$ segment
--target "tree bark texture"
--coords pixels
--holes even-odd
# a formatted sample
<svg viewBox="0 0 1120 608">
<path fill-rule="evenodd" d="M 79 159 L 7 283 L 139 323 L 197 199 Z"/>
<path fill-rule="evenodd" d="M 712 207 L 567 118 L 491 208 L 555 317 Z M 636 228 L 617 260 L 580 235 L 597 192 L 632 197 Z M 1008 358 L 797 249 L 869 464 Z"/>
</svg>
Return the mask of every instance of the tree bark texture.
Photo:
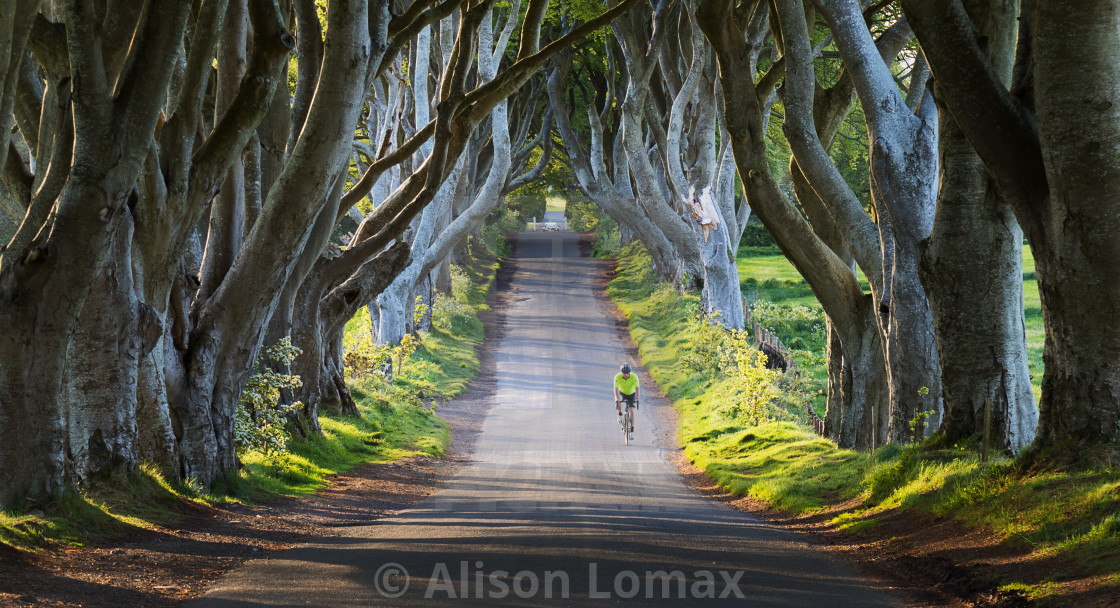
<svg viewBox="0 0 1120 608">
<path fill-rule="evenodd" d="M 203 302 L 216 290 L 224 278 L 241 246 L 245 222 L 246 200 L 245 165 L 240 157 L 235 160 L 226 177 L 215 200 L 211 203 L 209 225 L 200 273 L 201 281 L 198 299 Z M 247 0 L 228 0 L 227 13 L 222 25 L 222 32 L 217 54 L 217 67 L 215 113 L 215 124 L 233 101 L 246 70 L 248 27 Z"/>
<path fill-rule="evenodd" d="M 932 315 L 918 272 L 919 254 L 918 242 L 930 234 L 935 206 L 937 179 L 937 135 L 936 112 L 929 94 L 915 113 L 905 102 L 871 38 L 858 2 L 816 3 L 828 21 L 867 118 L 871 152 L 872 195 L 878 215 L 884 263 L 884 293 L 881 322 L 891 387 L 890 441 L 907 442 L 922 438 L 913 436 L 910 422 L 924 418 L 923 431 L 936 430 L 942 414 L 941 373 Z"/>
<path fill-rule="evenodd" d="M 1033 440 L 1038 416 L 1029 377 L 1024 323 L 1021 251 L 1022 233 L 1011 211 L 993 187 L 985 169 L 948 115 L 942 126 L 942 181 L 934 230 L 922 259 L 922 273 L 933 310 L 942 364 L 946 415 L 941 429 L 949 442 L 982 436 L 985 400 L 992 399 L 991 429 L 992 447 L 1016 453 Z"/>
<path fill-rule="evenodd" d="M 1039 437 L 1045 445 L 1056 445 L 1072 441 L 1096 444 L 1112 441 L 1120 434 L 1120 285 L 1117 275 L 1120 256 L 1120 112 L 1120 3 L 1112 1 L 1083 6 L 1068 2 L 1039 2 L 1034 17 L 1034 61 L 1035 105 L 1049 191 L 1045 224 L 1029 236 L 1035 256 L 1046 331 Z"/>
<path fill-rule="evenodd" d="M 982 40 L 975 35 L 976 26 L 960 3 L 924 3 L 907 0 L 902 3 L 916 30 L 942 99 L 1015 213 L 1034 253 L 1046 335 L 1038 433 L 1033 446 L 1040 452 L 1052 447 L 1061 458 L 1074 457 L 1113 441 L 1120 412 L 1120 319 L 1120 283 L 1114 274 L 1120 259 L 1120 242 L 1114 237 L 1120 229 L 1120 166 L 1114 161 L 1120 154 L 1120 105 L 1117 101 L 1120 49 L 1120 35 L 1115 26 L 1120 5 L 1113 1 L 1082 5 L 1069 2 L 1023 2 L 1019 16 L 1015 65 L 1010 91 Z"/>
<path fill-rule="evenodd" d="M 981 161 L 947 109 L 940 112 L 940 150 L 941 184 L 931 237 L 922 246 L 921 272 L 934 316 L 941 362 L 945 415 L 941 430 L 948 442 L 984 436 L 985 404 L 991 402 L 991 446 L 1016 454 L 1033 440 L 1039 416 L 1030 383 L 1024 322 L 1021 250 L 1023 235 L 1011 209 L 998 192 Z M 981 34 L 988 39 L 989 53 L 1004 82 L 1010 82 L 1017 13 L 1004 3 L 982 0 L 969 3 L 969 11 Z"/>
<path fill-rule="evenodd" d="M 0 323 L 19 330 L 6 332 L 0 345 L 0 448 L 0 503 L 7 504 L 22 497 L 47 498 L 74 484 L 67 474 L 67 413 L 65 369 L 67 349 L 90 291 L 106 273 L 114 243 L 131 233 L 132 219 L 128 203 L 148 147 L 147 142 L 156 123 L 171 72 L 176 44 L 183 34 L 189 5 L 163 5 L 153 6 L 137 30 L 130 53 L 150 55 L 149 61 L 129 63 L 111 95 L 93 26 L 92 5 L 80 3 L 66 6 L 66 41 L 73 78 L 74 164 L 46 226 L 21 249 L 5 251 L 0 259 Z M 108 452 L 127 453 L 117 438 L 103 436 L 92 444 L 98 452 L 102 443 Z M 51 302 L 49 313 L 40 303 Z"/>
</svg>

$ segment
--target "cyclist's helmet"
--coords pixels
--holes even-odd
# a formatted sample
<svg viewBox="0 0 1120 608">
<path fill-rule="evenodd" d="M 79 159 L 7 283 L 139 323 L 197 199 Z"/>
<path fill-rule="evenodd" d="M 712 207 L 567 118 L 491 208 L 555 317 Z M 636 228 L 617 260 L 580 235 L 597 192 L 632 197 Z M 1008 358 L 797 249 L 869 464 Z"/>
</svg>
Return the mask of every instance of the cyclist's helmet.
<svg viewBox="0 0 1120 608">
<path fill-rule="evenodd" d="M 623 363 L 620 368 L 620 372 L 623 374 L 630 374 L 632 370 L 630 365 L 627 363 Z"/>
</svg>

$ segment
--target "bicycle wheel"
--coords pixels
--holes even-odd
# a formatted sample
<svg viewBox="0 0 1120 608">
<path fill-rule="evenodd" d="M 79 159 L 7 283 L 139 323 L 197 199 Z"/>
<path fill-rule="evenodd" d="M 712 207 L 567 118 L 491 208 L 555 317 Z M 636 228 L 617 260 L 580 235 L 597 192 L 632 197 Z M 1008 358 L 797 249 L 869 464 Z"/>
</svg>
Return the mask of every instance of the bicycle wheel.
<svg viewBox="0 0 1120 608">
<path fill-rule="evenodd" d="M 629 431 L 630 427 L 630 416 L 629 407 L 624 404 L 623 424 L 622 428 L 624 436 L 624 441 L 625 445 L 629 445 L 629 439 L 630 435 Z"/>
</svg>

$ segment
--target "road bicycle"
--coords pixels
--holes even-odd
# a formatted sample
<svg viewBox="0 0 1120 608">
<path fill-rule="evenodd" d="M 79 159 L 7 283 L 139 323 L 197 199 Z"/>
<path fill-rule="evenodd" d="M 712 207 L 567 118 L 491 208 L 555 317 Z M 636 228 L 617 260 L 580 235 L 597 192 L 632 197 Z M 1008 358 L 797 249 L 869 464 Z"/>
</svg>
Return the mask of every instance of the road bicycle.
<svg viewBox="0 0 1120 608">
<path fill-rule="evenodd" d="M 622 413 L 621 422 L 621 428 L 623 432 L 625 445 L 629 445 L 631 438 L 631 433 L 632 423 L 630 411 L 630 407 L 625 404 L 625 400 L 618 400 L 616 403 Z M 636 410 L 637 409 L 639 401 L 635 399 L 633 406 Z"/>
</svg>

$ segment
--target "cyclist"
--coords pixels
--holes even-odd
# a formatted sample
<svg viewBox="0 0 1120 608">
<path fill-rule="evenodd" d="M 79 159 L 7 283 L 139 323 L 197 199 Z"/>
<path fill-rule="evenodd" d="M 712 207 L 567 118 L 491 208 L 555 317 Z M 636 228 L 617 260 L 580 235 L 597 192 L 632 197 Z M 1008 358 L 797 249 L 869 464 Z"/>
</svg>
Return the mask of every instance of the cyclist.
<svg viewBox="0 0 1120 608">
<path fill-rule="evenodd" d="M 634 422 L 640 389 L 637 375 L 633 373 L 631 367 L 627 362 L 620 366 L 620 372 L 614 378 L 614 392 L 616 407 L 619 417 L 619 424 L 622 424 L 621 402 L 626 400 L 630 413 L 630 439 L 634 439 Z"/>
</svg>

